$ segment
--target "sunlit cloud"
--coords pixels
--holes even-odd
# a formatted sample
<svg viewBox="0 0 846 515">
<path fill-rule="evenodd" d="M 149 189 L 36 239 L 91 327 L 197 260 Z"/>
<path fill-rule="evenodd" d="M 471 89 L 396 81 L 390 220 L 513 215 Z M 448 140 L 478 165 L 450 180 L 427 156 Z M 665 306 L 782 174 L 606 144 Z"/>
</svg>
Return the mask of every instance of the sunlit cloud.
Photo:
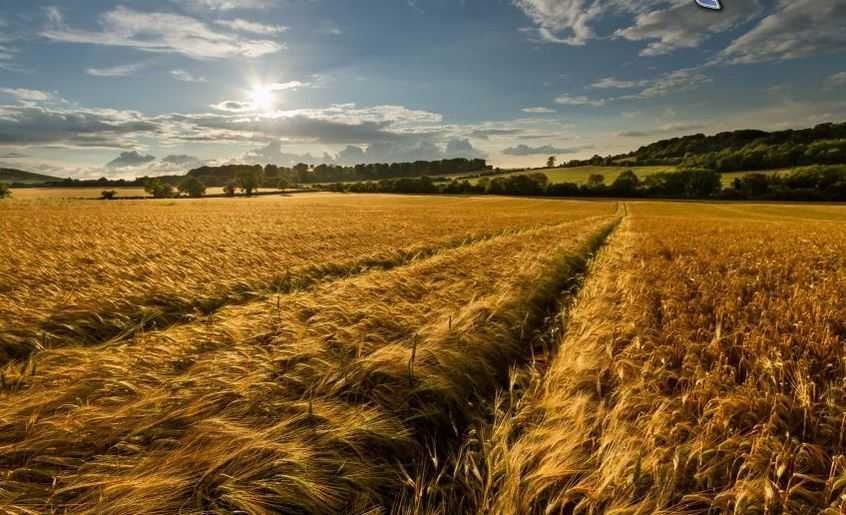
<svg viewBox="0 0 846 515">
<path fill-rule="evenodd" d="M 137 63 L 133 64 L 128 64 L 102 68 L 96 68 L 92 67 L 85 70 L 88 75 L 99 77 L 126 77 L 131 75 L 143 68 L 146 65 L 143 63 Z"/>
<path fill-rule="evenodd" d="M 170 71 L 170 73 L 175 79 L 184 82 L 201 83 L 208 82 L 207 78 L 200 76 L 195 75 L 187 71 L 180 69 L 175 69 Z"/>
<path fill-rule="evenodd" d="M 100 16 L 101 31 L 89 31 L 67 27 L 60 11 L 56 8 L 49 8 L 47 12 L 49 23 L 41 35 L 51 40 L 72 43 L 128 47 L 149 52 L 181 54 L 191 58 L 204 59 L 241 57 L 252 58 L 281 51 L 285 46 L 275 41 L 247 39 L 237 35 L 218 32 L 199 20 L 186 16 L 168 13 L 148 13 L 136 11 L 125 7 L 118 7 Z"/>
</svg>

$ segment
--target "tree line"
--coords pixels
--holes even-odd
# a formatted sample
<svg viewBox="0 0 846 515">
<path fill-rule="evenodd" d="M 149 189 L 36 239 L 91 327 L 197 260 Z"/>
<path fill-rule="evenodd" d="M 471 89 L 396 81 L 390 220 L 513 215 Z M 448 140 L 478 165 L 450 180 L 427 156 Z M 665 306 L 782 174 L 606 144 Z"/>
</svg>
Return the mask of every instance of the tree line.
<svg viewBox="0 0 846 515">
<path fill-rule="evenodd" d="M 684 168 L 706 168 L 720 172 L 745 171 L 786 168 L 817 164 L 846 164 L 846 123 L 825 123 L 807 129 L 770 132 L 755 130 L 740 130 L 723 132 L 709 136 L 698 134 L 668 139 L 655 142 L 628 153 L 605 157 L 597 155 L 585 160 L 572 160 L 563 165 L 568 167 L 589 165 L 593 166 L 622 165 L 636 166 L 657 165 L 674 165 Z"/>
<path fill-rule="evenodd" d="M 657 173 L 641 178 L 632 170 L 626 170 L 609 183 L 602 174 L 592 174 L 583 185 L 570 182 L 551 183 L 544 173 L 529 173 L 479 179 L 474 183 L 464 179 L 453 180 L 429 177 L 393 179 L 353 183 L 337 183 L 326 185 L 325 189 L 338 192 L 426 194 L 486 194 L 532 196 L 583 197 L 675 198 L 686 199 L 786 200 L 846 201 L 846 166 L 814 166 L 780 174 L 751 173 L 738 178 L 728 187 L 723 188 L 721 173 L 706 169 L 683 169 L 678 171 Z"/>
<path fill-rule="evenodd" d="M 490 168 L 484 159 L 471 159 L 457 158 L 434 161 L 421 161 L 402 163 L 388 163 L 360 164 L 353 166 L 345 166 L 329 164 L 311 165 L 300 163 L 291 167 L 279 166 L 272 164 L 262 165 L 228 165 L 213 167 L 205 166 L 188 171 L 188 175 L 199 179 L 208 186 L 223 186 L 244 173 L 261 173 L 263 187 L 276 187 L 281 180 L 289 184 L 306 184 L 355 181 L 363 181 L 410 177 L 433 176 L 449 174 L 458 174 L 483 171 Z"/>
</svg>

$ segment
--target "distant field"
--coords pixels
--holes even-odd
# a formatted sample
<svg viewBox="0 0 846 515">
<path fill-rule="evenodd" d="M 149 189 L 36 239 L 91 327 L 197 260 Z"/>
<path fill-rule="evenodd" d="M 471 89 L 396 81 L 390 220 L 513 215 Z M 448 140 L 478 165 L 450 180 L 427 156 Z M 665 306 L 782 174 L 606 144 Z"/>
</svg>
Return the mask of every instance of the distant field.
<svg viewBox="0 0 846 515">
<path fill-rule="evenodd" d="M 842 513 L 846 507 L 846 367 L 846 206 L 803 204 L 578 200 L 484 196 L 408 196 L 317 193 L 284 197 L 96 202 L 21 197 L 0 201 L 0 359 L 0 513 L 389 513 L 398 515 L 591 513 Z"/>
<path fill-rule="evenodd" d="M 552 183 L 570 182 L 578 184 L 585 184 L 589 176 L 595 174 L 604 175 L 606 185 L 610 183 L 625 170 L 633 170 L 641 180 L 655 173 L 676 171 L 676 166 L 643 166 L 639 167 L 611 166 L 583 166 L 581 167 L 529 170 L 510 173 L 505 175 L 512 175 L 530 173 L 544 173 Z M 781 173 L 790 171 L 790 169 L 780 169 L 778 170 L 752 171 L 729 172 L 721 174 L 723 186 L 730 186 L 735 178 L 752 173 Z M 470 181 L 476 183 L 478 179 Z"/>
<path fill-rule="evenodd" d="M 12 189 L 12 194 L 15 199 L 45 199 L 49 198 L 60 199 L 89 198 L 100 198 L 103 190 L 113 190 L 117 192 L 117 198 L 124 197 L 129 197 L 148 196 L 142 187 L 103 187 L 91 188 L 87 187 L 73 188 L 57 188 L 22 188 Z M 206 194 L 222 194 L 224 189 L 217 187 L 207 188 Z M 260 191 L 277 191 L 274 189 L 260 189 Z"/>
<path fill-rule="evenodd" d="M 606 184 L 610 184 L 621 173 L 626 170 L 632 170 L 642 179 L 650 175 L 657 173 L 676 170 L 673 166 L 624 167 L 617 166 L 584 166 L 580 167 L 531 170 L 518 171 L 506 174 L 502 176 L 532 173 L 541 173 L 547 175 L 551 183 L 556 183 L 569 182 L 579 184 L 585 184 L 590 176 L 594 174 L 602 175 L 605 179 Z M 477 183 L 479 179 L 474 179 L 470 182 Z"/>
</svg>

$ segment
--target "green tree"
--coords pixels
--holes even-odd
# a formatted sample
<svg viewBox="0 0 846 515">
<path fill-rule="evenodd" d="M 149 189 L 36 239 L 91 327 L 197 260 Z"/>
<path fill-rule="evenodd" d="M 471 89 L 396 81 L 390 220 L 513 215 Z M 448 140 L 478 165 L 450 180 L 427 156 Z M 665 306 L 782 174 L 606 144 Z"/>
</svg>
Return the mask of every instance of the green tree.
<svg viewBox="0 0 846 515">
<path fill-rule="evenodd" d="M 599 174 L 591 174 L 587 179 L 586 186 L 591 189 L 597 189 L 602 187 L 605 183 L 605 179 L 603 175 Z"/>
<path fill-rule="evenodd" d="M 614 194 L 629 196 L 634 195 L 637 191 L 640 185 L 640 181 L 636 174 L 631 170 L 625 170 L 615 179 L 611 186 L 611 189 Z"/>
<path fill-rule="evenodd" d="M 108 200 L 112 200 L 116 198 L 117 196 L 117 191 L 113 190 L 103 190 L 101 193 L 101 199 Z"/>
<path fill-rule="evenodd" d="M 10 196 L 11 196 L 11 191 L 9 185 L 3 182 L 0 182 L 0 199 L 6 198 Z"/>
<path fill-rule="evenodd" d="M 197 178 L 193 176 L 188 176 L 179 184 L 178 189 L 179 193 L 195 198 L 202 197 L 206 191 L 206 186 Z"/>
<path fill-rule="evenodd" d="M 173 186 L 156 178 L 149 178 L 144 183 L 144 191 L 156 198 L 170 198 L 174 196 L 174 190 Z"/>
<path fill-rule="evenodd" d="M 280 178 L 277 183 L 277 189 L 282 190 L 284 190 L 290 187 L 290 185 L 288 181 L 284 178 Z"/>
<path fill-rule="evenodd" d="M 223 186 L 223 191 L 224 195 L 228 197 L 232 197 L 235 196 L 236 189 L 238 184 L 234 181 L 230 181 Z"/>
<path fill-rule="evenodd" d="M 263 169 L 259 166 L 254 167 L 245 167 L 237 172 L 236 179 L 238 186 L 247 196 L 251 196 L 262 184 L 263 180 Z"/>
<path fill-rule="evenodd" d="M 550 156 L 547 161 L 546 167 L 549 168 L 554 168 L 556 163 L 556 157 L 554 156 Z"/>
</svg>

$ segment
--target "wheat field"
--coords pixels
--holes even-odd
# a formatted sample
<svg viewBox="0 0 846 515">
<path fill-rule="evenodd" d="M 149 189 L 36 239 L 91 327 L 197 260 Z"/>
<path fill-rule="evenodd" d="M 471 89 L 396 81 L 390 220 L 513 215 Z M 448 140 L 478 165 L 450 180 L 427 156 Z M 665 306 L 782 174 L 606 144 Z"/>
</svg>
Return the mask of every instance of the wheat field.
<svg viewBox="0 0 846 515">
<path fill-rule="evenodd" d="M 160 201 L 17 200 L 0 202 L 0 228 L 10 236 L 0 244 L 0 513 L 351 513 L 355 514 L 550 513 L 841 513 L 846 507 L 846 386 L 845 208 L 821 205 L 573 201 L 507 198 L 316 194 L 286 197 Z"/>
</svg>

